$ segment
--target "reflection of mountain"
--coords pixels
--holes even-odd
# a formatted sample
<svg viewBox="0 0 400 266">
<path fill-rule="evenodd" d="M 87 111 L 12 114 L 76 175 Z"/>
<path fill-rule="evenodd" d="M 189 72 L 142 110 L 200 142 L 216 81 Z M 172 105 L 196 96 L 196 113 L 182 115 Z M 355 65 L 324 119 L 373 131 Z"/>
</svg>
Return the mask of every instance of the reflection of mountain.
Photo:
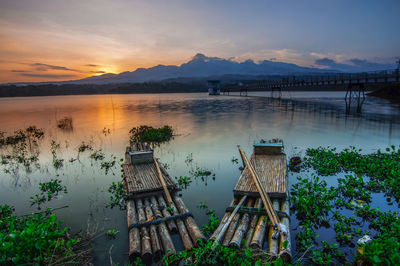
<svg viewBox="0 0 400 266">
<path fill-rule="evenodd" d="M 302 67 L 295 64 L 276 62 L 265 60 L 259 63 L 248 60 L 240 63 L 215 57 L 208 57 L 202 54 L 196 54 L 190 61 L 179 66 L 168 65 L 170 66 L 160 65 L 149 68 L 140 68 L 131 72 L 124 72 L 120 74 L 107 74 L 86 78 L 73 83 L 131 83 L 153 81 L 158 81 L 177 78 L 198 78 L 217 77 L 227 75 L 258 76 L 263 75 L 278 75 L 301 74 L 315 72 L 321 73 L 327 71 L 316 68 Z"/>
</svg>

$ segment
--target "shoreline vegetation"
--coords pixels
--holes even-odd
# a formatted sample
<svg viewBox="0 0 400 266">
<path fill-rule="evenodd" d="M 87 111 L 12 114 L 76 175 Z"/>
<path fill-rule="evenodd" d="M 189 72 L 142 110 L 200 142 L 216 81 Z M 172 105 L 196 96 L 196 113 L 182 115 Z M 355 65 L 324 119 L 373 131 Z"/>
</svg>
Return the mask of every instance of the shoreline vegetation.
<svg viewBox="0 0 400 266">
<path fill-rule="evenodd" d="M 123 94 L 170 93 L 204 93 L 208 92 L 207 80 L 197 81 L 175 82 L 149 82 L 141 83 L 119 84 L 46 84 L 24 85 L 0 85 L 0 98 L 7 97 L 20 97 L 43 96 L 81 95 Z M 304 87 L 285 88 L 284 91 L 346 91 L 347 87 L 344 85 L 326 85 L 324 86 L 313 86 L 305 89 Z M 386 88 L 384 86 L 374 85 L 367 85 L 366 91 L 373 91 Z M 395 94 L 399 97 L 400 91 L 399 85 L 393 87 L 397 89 L 392 90 L 390 95 Z M 379 91 L 370 95 L 372 96 L 385 98 L 385 90 L 381 94 Z M 228 86 L 230 83 L 223 83 L 222 86 Z M 243 82 L 243 83 L 254 82 L 255 80 Z"/>
<path fill-rule="evenodd" d="M 400 205 L 400 147 L 393 146 L 367 154 L 352 146 L 340 151 L 330 147 L 308 148 L 304 157 L 290 160 L 288 166 L 292 175 L 298 175 L 298 182 L 291 185 L 291 209 L 299 224 L 297 228 L 292 229 L 296 239 L 296 252 L 291 263 L 296 265 L 321 264 L 396 265 L 400 264 L 400 217 L 397 210 Z M 0 264 L 35 264 L 39 265 L 90 264 L 91 240 L 101 235 L 107 235 L 111 241 L 120 230 L 116 228 L 101 232 L 89 232 L 85 235 L 69 235 L 68 228 L 54 213 L 57 209 L 41 208 L 49 202 L 69 191 L 59 175 L 49 181 L 39 183 L 39 193 L 31 197 L 31 206 L 36 206 L 39 212 L 23 215 L 15 215 L 13 206 L 0 204 Z M 198 246 L 190 250 L 164 256 L 158 263 L 165 265 L 219 265 L 223 264 L 236 265 L 291 265 L 279 258 L 271 257 L 267 252 L 246 247 L 242 249 L 230 248 L 208 242 L 201 242 Z M 1 169 L 7 174 L 13 174 L 16 167 L 21 166 L 28 175 L 34 167 L 40 167 L 39 155 L 40 151 L 40 144 L 47 135 L 45 131 L 34 126 L 11 133 L 0 132 Z M 169 126 L 157 128 L 144 125 L 131 128 L 130 141 L 147 141 L 157 145 L 170 141 L 173 137 L 174 130 Z M 104 154 L 101 149 L 97 150 L 94 144 L 83 141 L 77 149 L 77 157 L 69 161 L 73 163 L 85 154 L 92 160 L 102 162 L 91 166 L 104 168 L 106 174 L 117 167 L 116 157 L 111 154 L 111 161 L 107 161 L 108 155 Z M 107 207 L 117 207 L 124 212 L 124 193 L 122 181 L 117 183 L 113 182 L 105 192 L 110 194 L 110 201 Z M 221 219 L 204 202 L 200 202 L 198 207 L 206 212 L 208 222 L 202 225 L 203 233 L 209 237 L 218 226 Z M 212 172 L 199 167 L 193 168 L 193 154 L 189 153 L 185 160 L 186 165 L 191 167 L 190 176 L 203 179 L 204 176 L 212 176 Z M 64 158 L 59 157 L 61 146 L 52 140 L 50 150 L 54 168 L 58 169 L 63 167 Z M 321 240 L 318 235 L 325 232 L 333 236 L 329 239 Z M 328 186 L 328 179 L 338 180 L 337 185 Z M 374 208 L 380 196 L 386 198 L 386 202 L 378 202 L 379 208 Z M 142 261 L 137 257 L 133 265 L 141 265 Z M 234 156 L 231 160 L 234 166 L 238 163 Z M 178 183 L 190 184 L 190 179 Z"/>
</svg>

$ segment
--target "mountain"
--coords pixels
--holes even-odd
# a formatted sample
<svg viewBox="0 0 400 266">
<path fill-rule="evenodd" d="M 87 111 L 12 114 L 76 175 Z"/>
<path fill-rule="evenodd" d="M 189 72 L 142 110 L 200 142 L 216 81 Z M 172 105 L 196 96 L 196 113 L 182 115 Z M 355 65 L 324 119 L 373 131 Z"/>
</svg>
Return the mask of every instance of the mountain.
<svg viewBox="0 0 400 266">
<path fill-rule="evenodd" d="M 237 62 L 216 57 L 208 57 L 203 54 L 198 53 L 187 62 L 179 66 L 171 65 L 159 65 L 149 68 L 139 68 L 131 72 L 125 72 L 118 74 L 106 74 L 99 76 L 95 76 L 75 81 L 71 81 L 67 83 L 83 84 L 128 83 L 137 83 L 153 81 L 160 81 L 169 79 L 186 78 L 206 78 L 211 77 L 216 78 L 223 76 L 239 75 L 252 77 L 270 75 L 288 75 L 312 73 L 325 73 L 327 70 L 299 66 L 295 64 L 265 60 L 257 63 L 251 60 L 241 62 Z"/>
</svg>

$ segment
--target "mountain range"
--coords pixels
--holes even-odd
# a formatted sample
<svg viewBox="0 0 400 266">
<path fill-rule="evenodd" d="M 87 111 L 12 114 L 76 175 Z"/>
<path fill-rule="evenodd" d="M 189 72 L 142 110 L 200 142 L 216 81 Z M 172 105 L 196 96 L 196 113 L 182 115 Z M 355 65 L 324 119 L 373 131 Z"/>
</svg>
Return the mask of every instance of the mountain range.
<svg viewBox="0 0 400 266">
<path fill-rule="evenodd" d="M 256 63 L 252 60 L 248 60 L 243 62 L 237 62 L 216 57 L 208 57 L 203 54 L 198 53 L 187 62 L 179 66 L 171 65 L 159 65 L 148 68 L 139 68 L 131 72 L 125 72 L 118 74 L 105 74 L 68 82 L 78 84 L 95 84 L 118 83 L 137 83 L 155 81 L 159 81 L 171 79 L 198 79 L 211 78 L 218 79 L 224 76 L 238 76 L 252 78 L 259 76 L 278 75 L 290 75 L 314 73 L 322 73 L 333 72 L 332 70 L 328 71 L 323 69 L 299 66 L 295 64 L 266 60 Z"/>
</svg>

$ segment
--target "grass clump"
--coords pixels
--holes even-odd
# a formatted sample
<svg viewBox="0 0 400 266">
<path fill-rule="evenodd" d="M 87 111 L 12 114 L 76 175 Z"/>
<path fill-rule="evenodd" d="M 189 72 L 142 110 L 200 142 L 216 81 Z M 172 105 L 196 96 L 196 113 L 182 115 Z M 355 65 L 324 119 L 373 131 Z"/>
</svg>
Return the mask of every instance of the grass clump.
<svg viewBox="0 0 400 266">
<path fill-rule="evenodd" d="M 129 132 L 130 134 L 130 139 L 131 143 L 138 142 L 148 142 L 156 144 L 159 144 L 164 143 L 170 141 L 173 136 L 173 128 L 167 125 L 163 127 L 157 128 L 152 127 L 150 126 L 142 125 L 140 126 L 132 128 Z"/>
<path fill-rule="evenodd" d="M 62 130 L 68 131 L 72 131 L 73 129 L 73 122 L 72 117 L 65 117 L 57 121 L 57 127 Z"/>
<path fill-rule="evenodd" d="M 47 213 L 43 214 L 41 213 L 24 216 L 18 216 L 14 215 L 14 209 L 7 205 L 0 205 L 0 264 L 4 265 L 19 264 L 39 265 L 58 264 L 78 264 L 82 262 L 81 257 L 82 253 L 78 254 L 77 247 L 81 239 L 77 238 L 68 237 L 67 228 L 61 228 L 61 222 L 57 220 L 56 214 Z"/>
</svg>

